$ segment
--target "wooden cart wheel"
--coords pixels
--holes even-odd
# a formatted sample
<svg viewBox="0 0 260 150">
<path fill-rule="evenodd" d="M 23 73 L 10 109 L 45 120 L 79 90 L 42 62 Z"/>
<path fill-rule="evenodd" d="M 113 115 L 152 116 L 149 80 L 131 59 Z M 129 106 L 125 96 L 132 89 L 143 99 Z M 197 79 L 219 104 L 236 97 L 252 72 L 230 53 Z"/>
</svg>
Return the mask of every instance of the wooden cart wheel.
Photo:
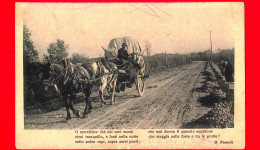
<svg viewBox="0 0 260 150">
<path fill-rule="evenodd" d="M 140 71 L 139 69 L 136 79 L 136 85 L 138 93 L 140 97 L 143 96 L 145 89 L 145 79 L 143 79 L 141 75 Z"/>
</svg>

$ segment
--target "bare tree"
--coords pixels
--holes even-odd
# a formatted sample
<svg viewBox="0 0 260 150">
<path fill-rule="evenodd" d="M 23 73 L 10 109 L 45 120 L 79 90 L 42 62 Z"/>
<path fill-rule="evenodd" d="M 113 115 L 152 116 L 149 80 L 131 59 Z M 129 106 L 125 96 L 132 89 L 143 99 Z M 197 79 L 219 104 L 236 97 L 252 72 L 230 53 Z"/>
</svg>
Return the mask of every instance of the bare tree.
<svg viewBox="0 0 260 150">
<path fill-rule="evenodd" d="M 150 56 L 152 51 L 151 48 L 151 44 L 147 39 L 145 42 L 145 49 L 147 56 Z"/>
</svg>

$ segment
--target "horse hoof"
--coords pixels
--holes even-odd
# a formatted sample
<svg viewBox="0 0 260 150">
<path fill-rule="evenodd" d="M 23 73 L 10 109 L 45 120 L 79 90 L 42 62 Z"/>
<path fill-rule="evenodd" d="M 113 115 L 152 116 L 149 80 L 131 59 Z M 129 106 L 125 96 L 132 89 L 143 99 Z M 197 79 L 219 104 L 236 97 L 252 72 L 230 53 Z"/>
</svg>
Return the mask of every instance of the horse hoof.
<svg viewBox="0 0 260 150">
<path fill-rule="evenodd" d="M 112 105 L 115 103 L 111 102 L 109 103 Z"/>
<path fill-rule="evenodd" d="M 76 117 L 79 118 L 80 117 L 80 113 L 76 114 Z"/>
<path fill-rule="evenodd" d="M 67 121 L 71 120 L 71 117 L 67 117 L 66 120 Z"/>
<path fill-rule="evenodd" d="M 80 112 L 78 111 L 77 110 L 75 114 L 78 119 L 80 116 Z"/>
<path fill-rule="evenodd" d="M 106 102 L 101 102 L 101 106 L 106 105 Z"/>
</svg>

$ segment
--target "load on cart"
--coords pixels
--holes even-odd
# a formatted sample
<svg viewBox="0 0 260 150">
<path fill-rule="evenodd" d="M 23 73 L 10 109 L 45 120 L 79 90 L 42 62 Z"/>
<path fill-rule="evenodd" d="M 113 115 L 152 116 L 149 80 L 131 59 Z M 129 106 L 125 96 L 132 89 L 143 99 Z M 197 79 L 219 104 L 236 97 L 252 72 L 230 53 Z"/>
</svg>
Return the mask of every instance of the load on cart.
<svg viewBox="0 0 260 150">
<path fill-rule="evenodd" d="M 138 42 L 132 38 L 130 37 L 118 37 L 120 38 L 115 38 L 111 40 L 107 47 L 107 49 L 103 48 L 105 52 L 105 58 L 111 62 L 115 63 L 117 65 L 118 71 L 118 76 L 116 90 L 117 92 L 124 91 L 126 87 L 131 88 L 135 82 L 138 93 L 140 97 L 144 94 L 145 84 L 145 78 L 147 77 L 145 74 L 145 65 L 143 57 L 143 52 Z"/>
</svg>

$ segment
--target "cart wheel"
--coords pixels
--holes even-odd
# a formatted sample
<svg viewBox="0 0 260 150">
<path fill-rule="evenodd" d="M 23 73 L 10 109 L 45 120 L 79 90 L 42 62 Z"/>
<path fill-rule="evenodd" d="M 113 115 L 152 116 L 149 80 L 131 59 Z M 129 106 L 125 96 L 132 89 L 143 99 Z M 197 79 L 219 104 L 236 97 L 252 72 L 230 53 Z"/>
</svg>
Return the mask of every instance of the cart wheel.
<svg viewBox="0 0 260 150">
<path fill-rule="evenodd" d="M 136 79 L 136 85 L 138 93 L 140 97 L 143 96 L 145 88 L 145 79 L 142 79 L 142 77 L 138 71 L 138 73 Z"/>
</svg>

